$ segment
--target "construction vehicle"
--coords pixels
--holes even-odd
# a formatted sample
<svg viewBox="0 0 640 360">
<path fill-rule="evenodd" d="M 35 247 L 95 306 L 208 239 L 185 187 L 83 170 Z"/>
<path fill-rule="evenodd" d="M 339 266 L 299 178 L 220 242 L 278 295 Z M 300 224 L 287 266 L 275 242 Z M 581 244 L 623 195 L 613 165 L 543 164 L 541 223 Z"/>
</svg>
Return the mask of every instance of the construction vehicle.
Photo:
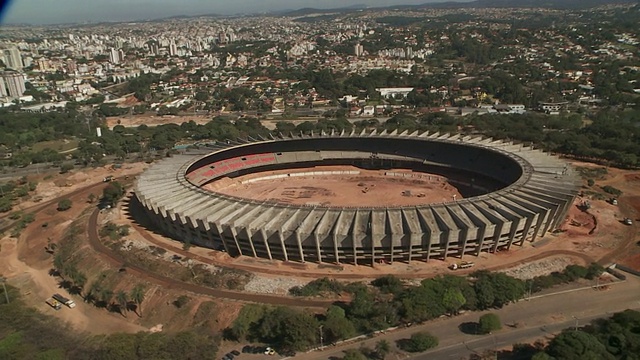
<svg viewBox="0 0 640 360">
<path fill-rule="evenodd" d="M 74 308 L 76 305 L 74 301 L 67 298 L 59 294 L 55 294 L 51 297 L 60 303 L 65 305 L 69 307 L 70 308 Z"/>
<path fill-rule="evenodd" d="M 111 175 L 107 176 L 103 179 L 103 182 L 109 182 L 113 180 L 115 178 Z"/>
<path fill-rule="evenodd" d="M 472 268 L 475 264 L 472 262 L 463 261 L 459 263 L 450 264 L 449 269 L 454 270 Z"/>
<path fill-rule="evenodd" d="M 60 310 L 61 308 L 61 303 L 56 300 L 52 298 L 48 298 L 45 302 L 50 306 L 56 310 Z"/>
</svg>

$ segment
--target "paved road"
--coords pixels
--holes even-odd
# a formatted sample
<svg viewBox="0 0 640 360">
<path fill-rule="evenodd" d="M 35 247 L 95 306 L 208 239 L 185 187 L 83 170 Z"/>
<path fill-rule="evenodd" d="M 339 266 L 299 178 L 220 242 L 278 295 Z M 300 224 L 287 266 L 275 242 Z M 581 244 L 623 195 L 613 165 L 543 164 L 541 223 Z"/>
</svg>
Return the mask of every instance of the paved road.
<svg viewBox="0 0 640 360">
<path fill-rule="evenodd" d="M 542 297 L 509 305 L 501 309 L 494 311 L 507 326 L 493 335 L 472 335 L 463 333 L 459 328 L 460 324 L 467 322 L 476 322 L 484 312 L 469 312 L 453 318 L 442 318 L 420 325 L 389 332 L 361 342 L 328 348 L 324 351 L 297 355 L 294 359 L 321 360 L 342 356 L 347 348 L 359 348 L 361 344 L 373 349 L 377 341 L 384 339 L 394 344 L 396 340 L 410 337 L 413 332 L 427 331 L 440 338 L 440 345 L 433 351 L 413 356 L 415 360 L 438 359 L 450 359 L 455 360 L 486 349 L 505 346 L 509 347 L 512 343 L 522 342 L 544 337 L 568 327 L 575 326 L 576 318 L 580 327 L 596 317 L 605 317 L 609 314 L 627 309 L 640 309 L 640 278 L 628 276 L 627 281 L 610 286 L 608 290 L 597 290 L 589 289 Z M 516 328 L 507 325 L 517 324 L 521 325 Z"/>
</svg>

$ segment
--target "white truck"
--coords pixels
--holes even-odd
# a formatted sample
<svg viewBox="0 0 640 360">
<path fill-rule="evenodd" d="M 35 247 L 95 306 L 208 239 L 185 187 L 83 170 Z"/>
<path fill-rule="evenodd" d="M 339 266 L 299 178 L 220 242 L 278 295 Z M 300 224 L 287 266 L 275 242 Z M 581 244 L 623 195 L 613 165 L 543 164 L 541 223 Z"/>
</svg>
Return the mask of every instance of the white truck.
<svg viewBox="0 0 640 360">
<path fill-rule="evenodd" d="M 54 299 L 70 308 L 74 308 L 76 305 L 74 301 L 67 298 L 59 294 L 55 294 L 51 297 Z"/>
<path fill-rule="evenodd" d="M 472 268 L 475 264 L 472 262 L 463 261 L 459 263 L 450 264 L 449 269 L 454 270 Z"/>
</svg>

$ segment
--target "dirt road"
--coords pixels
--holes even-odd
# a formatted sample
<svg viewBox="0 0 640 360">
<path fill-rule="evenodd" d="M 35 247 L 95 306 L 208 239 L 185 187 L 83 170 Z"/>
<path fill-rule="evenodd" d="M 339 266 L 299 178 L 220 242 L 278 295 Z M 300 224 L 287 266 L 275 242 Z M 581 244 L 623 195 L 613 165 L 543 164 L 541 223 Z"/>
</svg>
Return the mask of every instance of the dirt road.
<svg viewBox="0 0 640 360">
<path fill-rule="evenodd" d="M 325 308 L 332 304 L 335 300 L 317 300 L 303 299 L 270 295 L 247 293 L 228 290 L 216 289 L 196 285 L 179 281 L 157 274 L 150 272 L 143 268 L 131 263 L 127 263 L 127 272 L 131 275 L 144 279 L 169 289 L 176 289 L 215 297 L 248 302 L 262 303 L 275 305 L 320 308 Z M 90 216 L 87 230 L 90 244 L 94 250 L 115 267 L 119 267 L 123 265 L 124 261 L 120 256 L 103 244 L 100 240 L 98 233 L 98 225 L 97 221 L 99 212 L 97 208 Z"/>
</svg>

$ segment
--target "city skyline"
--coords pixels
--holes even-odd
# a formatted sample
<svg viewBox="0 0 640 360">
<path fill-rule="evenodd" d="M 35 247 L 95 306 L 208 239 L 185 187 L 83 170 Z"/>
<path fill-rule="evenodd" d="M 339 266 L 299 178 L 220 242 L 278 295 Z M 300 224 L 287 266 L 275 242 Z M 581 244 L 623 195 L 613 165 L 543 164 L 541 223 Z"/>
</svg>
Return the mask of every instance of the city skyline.
<svg viewBox="0 0 640 360">
<path fill-rule="evenodd" d="M 321 0 L 310 2 L 303 0 L 238 0 L 231 2 L 216 0 L 184 0 L 180 2 L 165 0 L 114 0 L 107 2 L 87 2 L 83 0 L 65 0 L 53 2 L 46 0 L 14 0 L 4 7 L 0 19 L 0 24 L 31 24 L 38 25 L 93 22 L 111 22 L 145 20 L 151 20 L 174 16 L 189 16 L 213 14 L 227 15 L 264 13 L 312 7 L 320 9 L 337 8 L 359 5 L 370 7 L 378 7 L 400 5 L 411 5 L 442 2 L 441 0 Z M 466 2 L 470 0 L 462 0 L 458 2 Z"/>
</svg>

